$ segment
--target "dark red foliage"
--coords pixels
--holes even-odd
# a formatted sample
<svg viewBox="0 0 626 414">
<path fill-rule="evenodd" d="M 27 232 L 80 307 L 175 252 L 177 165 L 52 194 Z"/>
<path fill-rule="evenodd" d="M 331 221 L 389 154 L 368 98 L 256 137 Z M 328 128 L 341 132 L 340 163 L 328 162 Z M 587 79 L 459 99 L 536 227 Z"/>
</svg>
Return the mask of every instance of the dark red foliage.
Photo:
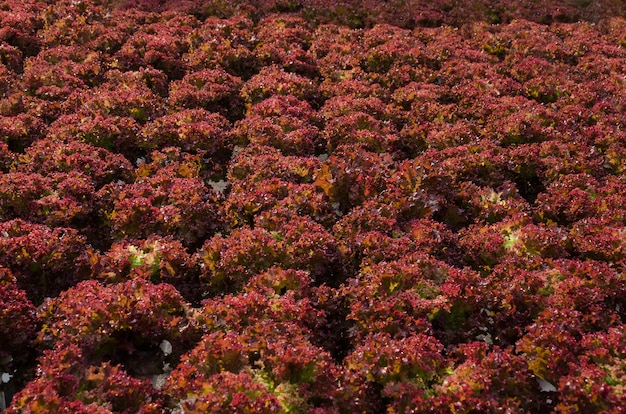
<svg viewBox="0 0 626 414">
<path fill-rule="evenodd" d="M 509 179 L 515 182 L 521 195 L 530 202 L 534 202 L 537 195 L 544 191 L 545 187 L 560 176 L 564 175 L 585 173 L 597 177 L 602 177 L 608 172 L 604 161 L 596 150 L 587 144 L 579 142 L 571 142 L 565 143 L 554 140 L 541 143 L 518 146 L 510 151 L 503 158 L 512 168 L 507 168 Z"/>
<path fill-rule="evenodd" d="M 443 86 L 432 83 L 424 82 L 411 82 L 405 86 L 394 91 L 391 100 L 404 110 L 409 110 L 413 109 L 412 114 L 420 116 L 421 119 L 412 118 L 416 124 L 429 119 L 423 119 L 429 106 L 435 103 L 443 97 L 446 90 Z M 420 110 L 419 106 L 424 107 Z"/>
<path fill-rule="evenodd" d="M 246 223 L 251 224 L 255 215 L 274 207 L 286 209 L 297 215 L 305 215 L 328 227 L 338 218 L 327 196 L 311 183 L 315 173 L 320 167 L 321 163 L 317 157 L 308 157 L 284 156 L 277 150 L 271 147 L 250 145 L 235 156 L 230 164 L 227 179 L 230 184 L 228 196 L 223 205 L 225 215 L 231 227 L 236 227 Z"/>
<path fill-rule="evenodd" d="M 356 265 L 361 268 L 385 261 L 397 260 L 416 252 L 443 260 L 450 264 L 459 264 L 460 260 L 457 236 L 450 231 L 444 224 L 425 218 L 413 220 L 402 227 L 397 224 L 392 215 L 381 206 L 377 208 L 376 204 L 367 203 L 361 208 L 356 208 L 334 225 L 333 230 L 340 241 L 341 248 L 351 253 Z M 368 223 L 359 223 L 358 220 L 363 218 L 364 213 L 373 219 Z"/>
<path fill-rule="evenodd" d="M 440 164 L 443 170 L 449 173 L 457 182 L 461 183 L 470 182 L 481 187 L 498 187 L 506 180 L 505 175 L 505 169 L 506 165 L 502 155 L 504 150 L 489 139 L 483 139 L 477 142 L 444 149 L 441 151 L 427 150 L 422 155 L 422 159 L 430 159 L 434 165 Z"/>
<path fill-rule="evenodd" d="M 4 64 L 3 65 L 0 60 L 0 79 L 2 82 L 0 88 L 0 96 L 5 96 L 11 92 L 12 85 L 11 85 L 14 75 L 8 70 Z"/>
<path fill-rule="evenodd" d="M 569 308 L 582 312 L 587 320 L 601 327 L 609 327 L 615 324 L 619 324 L 624 315 L 623 292 L 625 287 L 624 282 L 620 277 L 619 270 L 602 262 L 590 260 L 559 260 L 554 263 L 553 267 L 545 271 L 548 281 L 543 288 L 544 294 L 549 294 L 548 303 L 555 308 Z"/>
<path fill-rule="evenodd" d="M 109 72 L 109 81 L 102 84 L 98 87 L 84 92 L 74 93 L 68 100 L 65 110 L 73 112 L 85 108 L 89 111 L 101 116 L 130 117 L 142 125 L 164 114 L 164 103 L 162 98 L 154 93 L 148 86 L 135 80 L 122 77 Z"/>
<path fill-rule="evenodd" d="M 375 333 L 368 336 L 347 356 L 344 362 L 346 368 L 343 381 L 341 406 L 343 410 L 351 412 L 359 411 L 384 410 L 381 401 L 388 401 L 390 411 L 394 407 L 402 412 L 402 407 L 411 406 L 422 407 L 428 404 L 427 393 L 433 385 L 438 382 L 446 370 L 448 363 L 442 355 L 443 345 L 432 336 L 421 334 L 410 335 L 402 339 L 392 339 L 387 333 Z"/>
<path fill-rule="evenodd" d="M 171 234 L 184 241 L 187 245 L 192 245 L 213 232 L 218 226 L 214 204 L 211 200 L 213 191 L 202 184 L 201 180 L 194 178 L 180 178 L 157 177 L 125 186 L 113 185 L 105 188 L 113 193 L 105 196 L 106 204 L 111 206 L 102 211 L 110 223 L 112 239 L 119 239 L 124 237 L 137 238 L 142 238 L 154 233 L 163 235 Z"/>
<path fill-rule="evenodd" d="M 297 215 L 288 210 L 278 209 L 262 213 L 255 220 L 255 228 L 262 228 L 270 232 L 273 238 L 278 241 L 281 249 L 286 256 L 281 262 L 285 268 L 299 269 L 308 271 L 314 282 L 318 284 L 324 283 L 335 285 L 344 277 L 344 258 L 333 235 L 323 226 L 309 217 Z"/>
<path fill-rule="evenodd" d="M 307 52 L 311 44 L 313 35 L 311 26 L 303 19 L 285 14 L 273 14 L 259 21 L 255 35 L 257 43 L 253 51 L 260 65 L 267 66 L 275 64 L 282 67 L 287 71 L 296 73 L 313 78 L 317 73 L 316 61 L 313 55 Z"/>
<path fill-rule="evenodd" d="M 258 70 L 258 64 L 256 56 L 251 50 L 255 43 L 253 32 L 253 21 L 240 14 L 230 16 L 220 16 L 207 18 L 200 27 L 191 32 L 188 38 L 190 49 L 184 56 L 190 70 L 196 71 L 208 68 L 221 67 L 232 75 L 247 79 Z M 210 9 L 210 5 L 205 2 L 205 8 Z"/>
<path fill-rule="evenodd" d="M 598 197 L 599 182 L 593 177 L 587 174 L 578 174 L 574 175 L 565 175 L 560 177 L 549 186 L 544 193 L 539 194 L 536 203 L 538 212 L 537 213 L 541 219 L 547 219 L 557 221 L 558 223 L 569 224 L 592 215 L 594 202 Z"/>
<path fill-rule="evenodd" d="M 170 176 L 174 178 L 203 178 L 216 172 L 211 168 L 215 166 L 209 163 L 210 159 L 203 158 L 198 154 L 193 154 L 183 151 L 176 147 L 166 147 L 160 150 L 155 150 L 146 156 L 136 160 L 137 165 L 134 176 L 136 181 L 142 180 L 148 177 L 160 176 L 165 177 Z"/>
<path fill-rule="evenodd" d="M 60 116 L 50 125 L 47 136 L 51 141 L 68 143 L 76 141 L 102 148 L 125 156 L 130 159 L 139 153 L 139 143 L 137 137 L 141 126 L 133 117 L 103 115 L 93 111 L 78 111 L 80 112 Z"/>
<path fill-rule="evenodd" d="M 344 26 L 331 24 L 318 26 L 314 34 L 309 52 L 316 58 L 318 69 L 321 75 L 333 83 L 340 81 L 343 77 L 342 75 L 347 73 L 359 64 L 358 57 L 349 46 L 358 39 L 358 33 Z"/>
<path fill-rule="evenodd" d="M 372 199 L 386 188 L 386 179 L 393 173 L 394 164 L 390 155 L 386 153 L 379 154 L 371 152 L 359 145 L 354 146 L 344 145 L 333 152 L 323 164 L 315 176 L 315 185 L 322 189 L 332 202 L 338 204 L 338 208 L 342 213 L 346 213 L 352 208 L 361 204 L 368 199 Z"/>
<path fill-rule="evenodd" d="M 229 195 L 223 203 L 224 215 L 228 225 L 235 227 L 253 223 L 255 217 L 264 212 L 274 210 L 287 217 L 298 216 L 305 216 L 310 218 L 326 227 L 330 227 L 338 218 L 338 214 L 326 195 L 321 192 L 317 187 L 311 184 L 296 184 L 274 178 L 245 184 L 235 182 L 230 189 Z"/>
<path fill-rule="evenodd" d="M 494 1 L 256 0 L 7 0 L 0 3 L 0 303 L 0 405 L 10 405 L 10 412 L 291 412 L 322 413 L 619 412 L 623 404 L 626 191 L 625 10 L 619 0 Z"/>
<path fill-rule="evenodd" d="M 13 198 L 8 204 L 6 212 L 6 218 L 13 218 L 18 217 L 44 223 L 50 226 L 85 227 L 89 226 L 90 217 L 93 213 L 93 198 L 94 188 L 89 179 L 82 174 L 77 172 L 68 173 L 54 173 L 46 176 L 47 182 L 43 188 L 27 188 L 32 192 L 25 194 L 25 198 Z M 38 182 L 38 174 L 9 173 L 3 177 L 10 181 L 24 179 L 23 184 L 32 181 Z M 9 193 L 20 192 L 15 188 L 8 187 Z"/>
<path fill-rule="evenodd" d="M 202 297 L 202 290 L 199 282 L 197 268 L 194 256 L 190 255 L 180 241 L 175 240 L 171 237 L 160 237 L 152 234 L 147 239 L 131 241 L 124 239 L 114 243 L 108 251 L 99 257 L 97 263 L 92 266 L 93 278 L 109 283 L 117 283 L 131 279 L 138 278 L 149 280 L 155 283 L 168 283 L 174 286 L 187 300 L 198 303 Z"/>
<path fill-rule="evenodd" d="M 463 413 L 478 410 L 485 412 L 509 411 L 514 412 L 531 412 L 548 408 L 541 401 L 540 387 L 533 375 L 529 370 L 523 357 L 515 354 L 512 349 L 493 348 L 482 342 L 473 342 L 460 347 L 456 352 L 462 359 L 449 376 L 446 376 L 442 383 L 434 387 L 436 395 L 430 403 L 433 407 L 422 412 L 444 412 L 448 410 Z"/>
<path fill-rule="evenodd" d="M 228 17 L 237 12 L 260 18 L 274 13 L 293 14 L 304 17 L 313 24 L 333 23 L 356 28 L 370 28 L 376 24 L 387 23 L 406 28 L 428 28 L 442 25 L 459 26 L 477 21 L 486 21 L 490 23 L 509 23 L 518 19 L 530 20 L 544 24 L 563 22 L 573 22 L 579 19 L 594 21 L 613 16 L 623 16 L 624 12 L 619 2 L 604 0 L 592 4 L 567 2 L 556 0 L 544 2 L 539 5 L 531 5 L 514 1 L 500 2 L 482 1 L 478 2 L 462 1 L 451 4 L 444 2 L 429 2 L 421 0 L 414 0 L 402 2 L 381 2 L 370 0 L 350 0 L 337 3 L 325 0 L 319 0 L 304 2 L 295 0 L 243 1 L 224 2 L 212 1 L 199 3 L 192 1 L 183 1 L 129 0 L 121 3 L 124 9 L 133 9 L 163 12 L 169 10 L 183 11 L 202 17 L 213 16 Z"/>
<path fill-rule="evenodd" d="M 216 373 L 205 380 L 202 390 L 194 392 L 194 388 L 201 388 L 197 386 L 192 389 L 193 397 L 188 398 L 180 397 L 181 401 L 177 405 L 189 413 L 203 413 L 207 412 L 216 413 L 256 413 L 269 414 L 281 412 L 283 406 L 278 398 L 262 383 L 256 380 L 250 373 L 244 372 L 233 373 L 228 371 Z M 185 379 L 179 381 L 187 383 Z"/>
<path fill-rule="evenodd" d="M 249 279 L 244 286 L 240 294 L 207 299 L 203 303 L 204 314 L 200 317 L 204 328 L 209 332 L 216 331 L 240 331 L 268 320 L 283 323 L 295 323 L 305 329 L 318 329 L 325 319 L 324 312 L 314 308 L 315 303 L 309 298 L 313 295 L 312 281 L 308 272 L 278 267 L 273 267 Z"/>
<path fill-rule="evenodd" d="M 40 15 L 41 9 L 27 2 L 10 2 L 3 9 L 0 14 L 0 40 L 19 49 L 24 55 L 29 56 L 37 54 L 40 46 L 40 42 L 37 36 L 37 31 L 44 25 Z"/>
<path fill-rule="evenodd" d="M 456 233 L 452 232 L 450 228 L 444 224 L 430 219 L 416 219 L 408 222 L 404 228 L 405 236 L 399 239 L 399 243 L 415 244 L 413 250 L 428 254 L 440 260 L 446 261 L 450 264 L 456 264 L 459 254 L 458 241 L 458 237 Z"/>
<path fill-rule="evenodd" d="M 384 332 L 395 338 L 402 338 L 419 333 L 430 333 L 430 321 L 437 312 L 446 310 L 449 304 L 439 287 L 449 279 L 457 279 L 459 271 L 444 263 L 419 253 L 410 253 L 403 257 L 363 267 L 359 275 L 347 281 L 340 293 L 347 299 L 351 312 L 347 319 L 354 321 L 354 329 L 352 333 L 356 338 L 356 343 L 361 343 L 367 335 Z"/>
<path fill-rule="evenodd" d="M 84 3 L 77 4 L 70 1 L 59 1 L 48 5 L 43 9 L 41 14 L 43 26 L 37 33 L 43 48 L 47 47 L 52 48 L 59 46 L 71 46 L 87 44 L 91 45 L 97 42 L 99 35 L 109 39 L 116 36 L 105 36 L 101 22 L 107 21 L 107 12 L 102 1 L 98 1 L 94 2 L 88 6 Z M 102 39 L 104 43 L 107 39 Z"/>
<path fill-rule="evenodd" d="M 39 332 L 38 340 L 42 345 L 54 349 L 48 352 L 57 353 L 69 348 L 77 350 L 76 363 L 84 368 L 109 363 L 122 366 L 125 374 L 143 380 L 162 374 L 175 365 L 182 354 L 188 351 L 199 338 L 197 323 L 188 305 L 172 285 L 166 284 L 155 285 L 140 278 L 136 278 L 122 283 L 105 286 L 94 280 L 83 282 L 44 303 L 38 313 L 45 327 Z M 62 362 L 51 355 L 49 361 L 40 362 L 42 369 L 64 369 Z M 86 308 L 83 303 L 90 303 Z"/>
<path fill-rule="evenodd" d="M 279 268 L 271 268 L 266 272 L 260 273 L 248 280 L 244 287 L 244 291 L 250 294 L 256 292 L 264 294 L 271 298 L 277 295 L 283 295 L 290 291 L 297 300 L 308 299 L 313 296 L 313 287 L 310 273 L 302 270 L 285 269 Z M 310 313 L 315 313 L 311 309 Z"/>
<path fill-rule="evenodd" d="M 586 335 L 582 342 L 586 353 L 579 358 L 579 363 L 570 365 L 570 373 L 559 380 L 559 401 L 556 407 L 556 413 L 571 411 L 572 407 L 593 411 L 610 412 L 624 404 L 623 397 L 620 391 L 623 385 L 623 367 L 618 363 L 624 355 L 624 343 L 623 326 L 619 326 L 604 332 Z"/>
<path fill-rule="evenodd" d="M 378 97 L 355 97 L 348 95 L 342 95 L 329 98 L 320 109 L 320 115 L 324 118 L 328 120 L 346 115 L 362 113 L 368 114 L 377 120 L 387 124 L 391 123 L 395 126 L 400 125 L 404 122 L 404 111 L 402 111 L 394 105 L 386 103 Z"/>
<path fill-rule="evenodd" d="M 2 42 L 0 45 L 0 61 L 4 67 L 6 71 L 16 72 L 18 73 L 22 71 L 22 66 L 24 59 L 22 53 L 19 49 L 14 46 L 9 45 L 8 43 Z M 8 72 L 7 75 L 11 75 Z M 9 85 L 5 85 L 5 87 Z"/>
<path fill-rule="evenodd" d="M 239 77 L 232 75 L 220 68 L 204 69 L 188 74 L 179 81 L 170 82 L 168 102 L 173 109 L 205 109 L 212 112 L 218 112 L 232 121 L 240 118 L 243 110 L 243 104 L 238 96 L 243 83 Z"/>
<path fill-rule="evenodd" d="M 28 148 L 13 165 L 14 169 L 5 175 L 0 176 L 0 215 L 6 220 L 13 218 L 22 218 L 55 226 L 69 226 L 85 229 L 86 235 L 98 224 L 93 218 L 95 213 L 94 206 L 94 194 L 100 187 L 114 180 L 130 181 L 132 175 L 130 163 L 122 156 L 113 154 L 106 150 L 73 140 L 68 143 L 56 142 L 45 139 L 38 141 Z"/>
<path fill-rule="evenodd" d="M 475 124 L 467 121 L 460 120 L 452 124 L 435 120 L 429 124 L 426 134 L 423 137 L 424 144 L 429 148 L 445 149 L 446 148 L 455 147 L 475 142 L 479 140 L 479 135 L 478 130 Z"/>
<path fill-rule="evenodd" d="M 249 106 L 262 102 L 262 101 L 275 95 L 292 95 L 298 99 L 306 101 L 314 106 L 319 103 L 320 98 L 317 83 L 313 80 L 294 73 L 286 72 L 283 68 L 276 65 L 270 65 L 262 68 L 259 73 L 250 78 L 241 89 L 241 96 L 246 104 Z"/>
<path fill-rule="evenodd" d="M 393 152 L 399 140 L 395 129 L 390 122 L 381 122 L 370 115 L 362 112 L 355 112 L 350 114 L 341 116 L 328 120 L 323 134 L 326 140 L 326 150 L 330 153 L 335 151 L 341 146 L 359 146 L 368 151 L 379 153 Z"/>
<path fill-rule="evenodd" d="M 46 127 L 41 118 L 25 113 L 21 113 L 14 116 L 0 116 L 0 142 L 6 143 L 11 151 L 18 152 L 22 152 L 35 141 L 43 137 L 45 134 Z"/>
<path fill-rule="evenodd" d="M 45 100 L 63 100 L 76 90 L 95 86 L 103 81 L 103 77 L 105 70 L 101 54 L 86 48 L 63 46 L 59 46 L 54 48 L 44 49 L 36 56 L 25 60 L 23 68 L 23 82 L 29 93 Z"/>
<path fill-rule="evenodd" d="M 573 309 L 563 308 L 564 309 L 548 308 L 541 313 L 533 325 L 529 326 L 526 334 L 517 342 L 517 351 L 523 353 L 528 362 L 528 366 L 535 375 L 553 384 L 557 384 L 562 377 L 569 374 L 585 351 L 584 344 L 581 339 L 587 335 L 595 334 L 617 326 L 621 327 L 622 323 L 615 319 L 608 324 L 604 321 L 598 319 L 596 315 L 588 315 Z"/>
<path fill-rule="evenodd" d="M 604 218 L 595 218 L 583 219 L 573 224 L 570 233 L 574 250 L 583 258 L 602 260 L 618 263 L 623 263 L 626 258 L 626 226 L 623 222 L 606 217 Z"/>
<path fill-rule="evenodd" d="M 314 174 L 321 166 L 320 158 L 314 157 L 285 156 L 278 150 L 269 146 L 262 146 L 250 144 L 238 153 L 231 161 L 227 177 L 229 183 L 259 182 L 265 180 L 277 178 L 283 181 L 298 184 L 307 184 L 313 181 Z"/>
<path fill-rule="evenodd" d="M 229 159 L 234 145 L 230 132 L 231 124 L 224 116 L 201 109 L 184 109 L 173 114 L 163 116 L 145 125 L 138 137 L 137 143 L 140 148 L 147 151 L 158 150 L 168 147 L 177 147 L 186 152 L 199 154 L 217 162 L 223 162 Z"/>
<path fill-rule="evenodd" d="M 388 101 L 390 97 L 390 92 L 377 83 L 363 79 L 364 75 L 362 69 L 351 69 L 349 74 L 344 76 L 338 81 L 333 81 L 327 78 L 319 85 L 319 90 L 324 98 L 328 98 L 338 96 L 345 96 L 357 98 L 378 98 L 384 101 Z"/>
<path fill-rule="evenodd" d="M 241 182 L 235 181 L 229 189 L 228 195 L 222 206 L 224 214 L 228 224 L 234 228 L 252 224 L 255 216 L 261 212 L 268 210 L 275 206 L 282 200 L 289 196 L 296 185 L 286 181 L 276 178 L 265 179 L 255 182 Z"/>
<path fill-rule="evenodd" d="M 544 220 L 552 220 L 569 225 L 584 219 L 599 218 L 605 218 L 619 221 L 623 221 L 624 215 L 624 207 L 619 200 L 623 200 L 625 183 L 620 179 L 611 175 L 605 180 L 599 181 L 591 175 L 581 174 L 564 175 L 550 185 L 545 193 L 540 194 L 537 199 L 537 215 Z"/>
<path fill-rule="evenodd" d="M 14 172 L 4 174 L 0 175 L 0 217 L 4 220 L 9 220 L 13 218 L 28 218 L 39 214 L 36 203 L 38 200 L 51 192 L 50 179 L 39 174 L 30 174 Z"/>
<path fill-rule="evenodd" d="M 554 128 L 556 121 L 551 113 L 542 105 L 519 96 L 515 97 L 504 97 L 496 101 L 489 124 L 492 128 L 487 132 L 495 137 L 502 146 L 525 144 L 544 141 L 554 138 Z"/>
<path fill-rule="evenodd" d="M 579 410 L 594 411 L 606 413 L 617 412 L 618 408 L 624 405 L 625 401 L 623 395 L 620 391 L 622 382 L 614 377 L 619 377 L 623 374 L 620 369 L 606 368 L 587 363 L 586 360 L 582 360 L 576 367 L 571 374 L 563 377 L 559 382 L 559 400 L 555 408 L 555 412 L 560 413 L 566 413 L 575 410 Z"/>
<path fill-rule="evenodd" d="M 488 223 L 493 223 L 501 221 L 507 217 L 531 211 L 531 206 L 520 194 L 515 184 L 505 180 L 499 188 L 484 187 L 478 186 L 470 182 L 464 182 L 459 185 L 458 203 L 460 204 L 467 219 Z"/>
<path fill-rule="evenodd" d="M 13 163 L 16 156 L 11 151 L 6 143 L 0 141 L 0 172 L 4 173 L 9 171 L 10 167 Z"/>
<path fill-rule="evenodd" d="M 28 298 L 25 291 L 19 288 L 16 280 L 11 271 L 5 268 L 0 268 L 0 371 L 14 375 L 16 371 L 21 378 L 24 369 L 32 355 L 33 342 L 39 328 L 39 324 L 36 313 L 36 308 Z"/>
<path fill-rule="evenodd" d="M 343 269 L 342 258 L 333 236 L 321 225 L 306 217 L 294 216 L 281 216 L 270 211 L 257 219 L 255 228 L 243 227 L 233 230 L 228 236 L 218 235 L 207 241 L 198 252 L 202 280 L 207 283 L 211 293 L 239 290 L 249 278 L 276 265 L 286 268 L 306 270 L 317 283 L 325 282 L 336 283 L 336 279 L 341 277 Z"/>
<path fill-rule="evenodd" d="M 240 145 L 258 145 L 271 146 L 280 150 L 284 155 L 292 155 L 309 156 L 318 152 L 323 146 L 316 115 L 309 104 L 290 95 L 274 95 L 269 98 L 248 108 L 245 119 L 237 122 L 234 133 Z"/>
<path fill-rule="evenodd" d="M 34 224 L 18 219 L 0 223 L 0 265 L 11 270 L 15 276 L 19 287 L 27 292 L 29 299 L 38 305 L 45 297 L 55 297 L 63 290 L 89 277 L 90 262 L 88 253 L 91 249 L 84 238 L 75 229 L 59 227 L 53 228 L 39 224 Z"/>
<path fill-rule="evenodd" d="M 186 39 L 193 29 L 197 27 L 199 22 L 191 16 L 173 14 L 171 15 L 163 14 L 159 20 L 150 22 L 137 31 L 133 33 L 113 56 L 116 68 L 124 71 L 135 70 L 145 67 L 151 67 L 163 71 L 170 80 L 180 79 L 184 76 L 187 68 L 182 56 L 188 52 L 189 46 Z"/>
<path fill-rule="evenodd" d="M 187 246 L 195 246 L 221 227 L 217 206 L 218 194 L 198 176 L 200 168 L 198 162 L 192 158 L 187 162 L 173 162 L 168 166 L 167 154 L 155 152 L 152 156 L 153 160 L 148 164 L 140 164 L 135 182 L 128 184 L 120 181 L 106 185 L 96 193 L 98 207 L 113 240 L 119 240 L 123 238 L 145 238 L 154 233 L 164 236 L 171 235 L 182 241 Z M 166 165 L 159 165 L 162 161 Z"/>
<path fill-rule="evenodd" d="M 340 244 L 340 248 L 343 254 L 350 258 L 350 261 L 353 266 L 360 267 L 363 261 L 376 261 L 375 257 L 366 257 L 364 254 L 366 250 L 375 251 L 377 246 L 385 246 L 385 241 L 394 236 L 394 231 L 398 231 L 396 216 L 396 211 L 385 204 L 372 200 L 367 200 L 362 205 L 352 208 L 347 214 L 343 215 L 338 210 L 338 214 L 342 216 L 334 225 L 332 229 L 335 236 Z"/>
<path fill-rule="evenodd" d="M 132 166 L 126 158 L 102 148 L 78 141 L 61 142 L 45 139 L 38 141 L 26 150 L 24 155 L 20 156 L 16 168 L 17 172 L 47 174 L 63 173 L 73 175 L 79 174 L 88 178 L 90 183 L 99 188 L 106 184 L 116 181 L 129 181 L 132 177 Z"/>
<path fill-rule="evenodd" d="M 380 24 L 367 31 L 363 37 L 361 44 L 356 47 L 361 51 L 359 65 L 366 73 L 365 78 L 382 86 L 392 92 L 412 82 L 425 80 L 429 77 L 431 72 L 428 63 L 428 58 L 424 52 L 424 44 L 408 30 L 404 30 L 397 27 L 385 24 Z"/>
<path fill-rule="evenodd" d="M 325 195 L 315 186 L 311 184 L 302 184 L 293 187 L 290 195 L 277 203 L 276 213 L 285 217 L 306 216 L 328 229 L 338 220 L 339 214 L 334 206 Z"/>
<path fill-rule="evenodd" d="M 446 309 L 435 314 L 431 321 L 435 334 L 444 344 L 451 346 L 474 341 L 479 341 L 500 346 L 504 348 L 511 346 L 519 339 L 528 325 L 533 322 L 539 312 L 546 307 L 548 295 L 544 289 L 544 275 L 537 269 L 540 259 L 513 257 L 494 267 L 492 272 L 482 274 L 465 268 L 457 270 L 456 277 L 447 279 L 440 287 L 441 294 L 445 297 L 448 305 Z M 513 272 L 515 278 L 510 277 Z"/>
<path fill-rule="evenodd" d="M 315 408 L 331 409 L 336 391 L 337 368 L 328 354 L 308 341 L 306 332 L 295 323 L 266 320 L 234 332 L 216 331 L 206 335 L 193 351 L 184 357 L 181 364 L 174 370 L 165 387 L 165 391 L 172 396 L 170 406 L 180 403 L 192 413 L 207 410 L 213 412 L 282 412 L 291 410 L 316 412 Z"/>
<path fill-rule="evenodd" d="M 93 363 L 77 345 L 64 345 L 45 351 L 40 360 L 37 377 L 26 385 L 15 397 L 8 413 L 31 412 L 42 411 L 47 412 L 93 414 L 102 414 L 114 412 L 127 413 L 162 413 L 162 399 L 149 380 L 144 378 L 134 378 L 128 375 L 122 367 L 109 362 Z"/>
<path fill-rule="evenodd" d="M 488 269 L 492 266 L 504 260 L 510 255 L 514 255 L 522 257 L 563 258 L 568 257 L 571 249 L 568 232 L 554 223 L 533 225 L 531 218 L 525 214 L 514 214 L 497 223 L 490 225 L 485 225 L 479 222 L 468 227 L 460 232 L 459 243 L 466 253 L 466 263 L 473 266 L 477 269 L 482 268 Z"/>
<path fill-rule="evenodd" d="M 123 89 L 134 88 L 138 88 L 140 89 L 147 88 L 153 93 L 161 97 L 166 97 L 168 93 L 168 76 L 162 71 L 147 65 L 147 67 L 141 67 L 137 70 L 133 71 L 122 71 L 115 69 L 109 70 L 107 73 L 107 78 L 112 85 L 117 85 Z"/>
<path fill-rule="evenodd" d="M 381 192 L 379 196 L 380 201 L 396 211 L 399 221 L 408 221 L 418 218 L 436 218 L 453 227 L 464 221 L 460 210 L 452 202 L 456 196 L 453 184 L 453 177 L 444 167 L 435 163 L 425 154 L 414 159 L 405 161 L 399 164 L 396 170 L 386 182 L 386 191 Z"/>
</svg>

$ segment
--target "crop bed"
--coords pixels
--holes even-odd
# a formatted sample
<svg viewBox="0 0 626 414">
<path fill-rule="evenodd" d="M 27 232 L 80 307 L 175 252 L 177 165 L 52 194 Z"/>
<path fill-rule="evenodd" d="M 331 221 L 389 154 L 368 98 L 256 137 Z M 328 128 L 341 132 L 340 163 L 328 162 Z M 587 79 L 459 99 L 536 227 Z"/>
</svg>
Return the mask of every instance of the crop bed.
<svg viewBox="0 0 626 414">
<path fill-rule="evenodd" d="M 626 410 L 626 10 L 623 1 L 297 1 L 61 1 L 0 1 L 0 412 L 25 413 L 620 413 Z"/>
</svg>

